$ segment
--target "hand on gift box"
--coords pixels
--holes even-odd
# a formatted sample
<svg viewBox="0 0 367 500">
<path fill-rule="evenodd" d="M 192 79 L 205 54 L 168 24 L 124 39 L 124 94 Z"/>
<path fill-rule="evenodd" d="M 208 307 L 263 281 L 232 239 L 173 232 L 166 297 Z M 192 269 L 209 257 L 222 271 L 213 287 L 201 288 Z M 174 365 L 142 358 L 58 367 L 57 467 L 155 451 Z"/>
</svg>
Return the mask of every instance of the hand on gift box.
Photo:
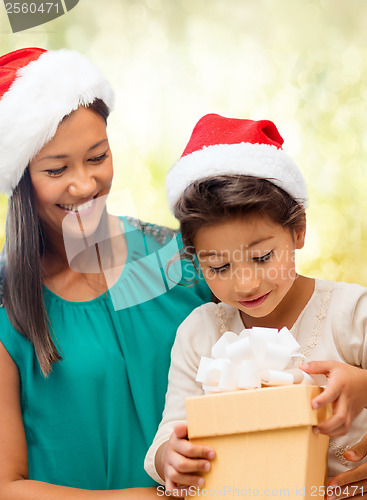
<svg viewBox="0 0 367 500">
<path fill-rule="evenodd" d="M 187 426 L 184 424 L 177 424 L 168 442 L 164 443 L 161 447 L 157 456 L 156 462 L 157 471 L 165 480 L 166 492 L 174 492 L 182 496 L 186 495 L 185 488 L 187 491 L 190 486 L 201 487 L 204 485 L 204 479 L 201 474 L 209 471 L 211 467 L 210 461 L 215 458 L 215 452 L 211 447 L 199 445 L 195 445 L 189 442 L 187 438 Z"/>
<path fill-rule="evenodd" d="M 329 500 L 347 498 L 352 498 L 355 500 L 365 497 L 367 490 L 367 462 L 338 475 L 329 482 L 327 491 L 328 493 L 327 499 Z M 357 462 L 363 459 L 367 454 L 367 433 L 362 439 L 362 440 L 350 448 L 344 453 L 344 457 L 349 461 L 353 462 Z"/>
<path fill-rule="evenodd" d="M 309 374 L 324 374 L 327 378 L 327 386 L 323 393 L 312 400 L 312 407 L 316 409 L 320 408 L 332 402 L 333 411 L 333 415 L 328 419 L 315 427 L 315 432 L 320 432 L 328 435 L 333 438 L 347 434 L 350 428 L 352 422 L 367 404 L 367 371 L 360 368 L 336 361 L 313 361 L 308 363 L 300 364 L 299 368 Z"/>
</svg>

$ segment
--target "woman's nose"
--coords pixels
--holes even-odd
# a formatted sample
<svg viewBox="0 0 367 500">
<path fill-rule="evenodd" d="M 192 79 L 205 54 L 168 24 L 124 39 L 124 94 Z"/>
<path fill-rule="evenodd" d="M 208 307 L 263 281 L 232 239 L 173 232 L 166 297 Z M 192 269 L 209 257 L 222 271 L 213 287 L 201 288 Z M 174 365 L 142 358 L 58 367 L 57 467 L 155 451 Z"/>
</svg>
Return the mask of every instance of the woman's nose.
<svg viewBox="0 0 367 500">
<path fill-rule="evenodd" d="M 69 194 L 76 198 L 86 198 L 91 195 L 95 194 L 97 183 L 95 178 L 88 169 L 87 167 L 80 167 L 73 172 L 73 176 L 71 180 L 68 188 Z"/>
</svg>

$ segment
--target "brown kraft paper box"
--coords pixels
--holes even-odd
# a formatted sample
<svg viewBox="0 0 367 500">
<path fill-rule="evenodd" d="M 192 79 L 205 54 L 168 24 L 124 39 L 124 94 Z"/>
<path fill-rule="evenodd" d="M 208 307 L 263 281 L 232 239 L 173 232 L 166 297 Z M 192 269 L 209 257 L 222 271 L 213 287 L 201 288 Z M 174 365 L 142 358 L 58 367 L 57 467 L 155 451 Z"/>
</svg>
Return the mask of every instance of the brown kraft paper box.
<svg viewBox="0 0 367 500">
<path fill-rule="evenodd" d="M 311 409 L 311 400 L 324 389 L 317 386 L 309 385 L 290 385 L 278 387 L 269 387 L 252 390 L 244 390 L 187 398 L 186 403 L 188 431 L 189 438 L 193 443 L 211 445 L 216 451 L 217 455 L 209 472 L 205 476 L 205 484 L 202 490 L 191 488 L 187 498 L 205 496 L 209 498 L 279 497 L 293 500 L 323 498 L 325 491 L 325 482 L 327 474 L 328 436 L 313 433 L 312 427 L 331 415 L 331 406 L 317 410 Z"/>
</svg>

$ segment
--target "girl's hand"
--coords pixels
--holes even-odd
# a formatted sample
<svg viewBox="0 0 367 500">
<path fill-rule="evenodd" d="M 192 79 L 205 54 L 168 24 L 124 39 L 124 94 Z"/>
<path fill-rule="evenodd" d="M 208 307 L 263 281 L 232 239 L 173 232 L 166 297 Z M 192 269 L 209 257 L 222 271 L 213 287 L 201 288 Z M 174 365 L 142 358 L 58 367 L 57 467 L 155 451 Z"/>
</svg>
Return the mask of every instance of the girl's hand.
<svg viewBox="0 0 367 500">
<path fill-rule="evenodd" d="M 180 496 L 184 496 L 188 494 L 189 486 L 200 487 L 204 486 L 204 479 L 201 474 L 210 470 L 211 466 L 210 461 L 215 458 L 215 452 L 212 448 L 205 446 L 192 444 L 187 439 L 187 427 L 184 423 L 176 425 L 164 451 L 164 473 L 166 484 L 165 484 L 167 493 L 173 493 Z"/>
<path fill-rule="evenodd" d="M 356 417 L 367 405 L 367 371 L 360 368 L 336 361 L 314 361 L 304 364 L 299 364 L 299 368 L 309 374 L 324 374 L 328 380 L 327 386 L 323 393 L 312 400 L 312 406 L 315 410 L 332 402 L 333 412 L 333 416 L 321 423 L 315 428 L 315 432 L 320 432 L 328 435 L 333 438 L 347 434 L 350 428 L 352 422 Z"/>
<path fill-rule="evenodd" d="M 340 474 L 335 477 L 329 482 L 327 491 L 328 491 L 327 500 L 347 498 L 360 499 L 363 494 L 366 498 L 367 488 L 367 463 L 364 463 L 346 472 Z M 344 456 L 348 461 L 357 462 L 363 459 L 367 454 L 367 433 L 362 439 L 362 440 L 345 452 Z M 332 487 L 334 493 L 329 493 Z"/>
</svg>

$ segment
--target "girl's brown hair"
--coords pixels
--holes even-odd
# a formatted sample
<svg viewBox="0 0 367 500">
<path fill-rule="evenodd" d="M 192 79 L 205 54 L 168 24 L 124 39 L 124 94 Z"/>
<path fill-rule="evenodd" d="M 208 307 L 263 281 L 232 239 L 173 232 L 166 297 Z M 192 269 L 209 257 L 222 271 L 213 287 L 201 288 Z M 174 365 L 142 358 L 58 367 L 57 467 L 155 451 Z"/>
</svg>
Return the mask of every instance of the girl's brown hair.
<svg viewBox="0 0 367 500">
<path fill-rule="evenodd" d="M 303 206 L 298 203 L 285 191 L 274 184 L 269 180 L 243 175 L 222 175 L 198 180 L 188 186 L 174 208 L 174 214 L 180 223 L 180 227 L 183 243 L 183 250 L 180 255 L 181 259 L 189 258 L 194 261 L 195 249 L 195 235 L 200 228 L 214 224 L 224 219 L 231 219 L 254 216 L 266 217 L 285 228 L 292 230 L 305 228 L 305 214 Z"/>
<path fill-rule="evenodd" d="M 9 200 L 6 224 L 6 238 L 3 253 L 5 257 L 5 265 L 2 269 L 3 289 L 3 301 L 9 319 L 12 325 L 33 344 L 43 375 L 47 376 L 52 369 L 52 363 L 59 361 L 61 358 L 52 339 L 50 331 L 52 327 L 47 316 L 42 293 L 42 272 L 41 259 L 47 246 L 46 238 L 36 210 L 32 184 L 28 167 Z M 101 99 L 97 99 L 87 107 L 99 115 L 107 122 L 109 109 Z"/>
</svg>

